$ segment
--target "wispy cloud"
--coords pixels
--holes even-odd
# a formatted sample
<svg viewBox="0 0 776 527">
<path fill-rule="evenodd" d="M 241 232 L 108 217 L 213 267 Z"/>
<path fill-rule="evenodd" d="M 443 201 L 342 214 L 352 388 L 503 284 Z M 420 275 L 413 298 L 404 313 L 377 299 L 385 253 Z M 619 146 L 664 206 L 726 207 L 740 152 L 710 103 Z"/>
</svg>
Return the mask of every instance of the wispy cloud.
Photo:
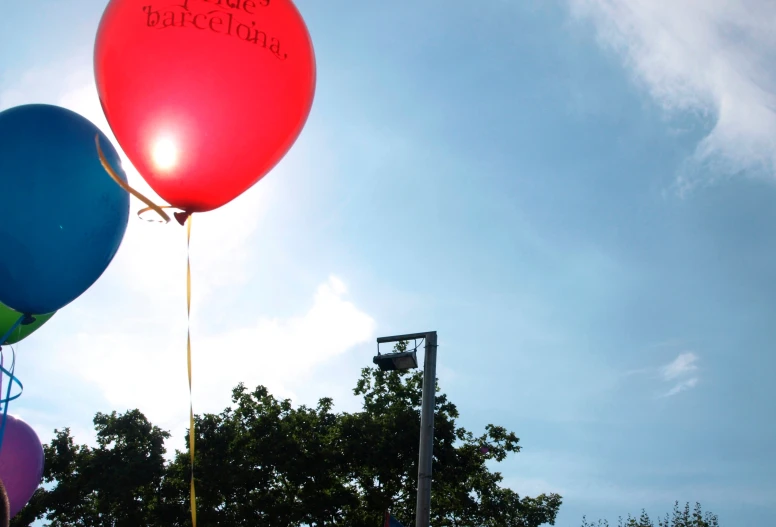
<svg viewBox="0 0 776 527">
<path fill-rule="evenodd" d="M 677 355 L 675 359 L 668 363 L 658 367 L 647 367 L 628 370 L 622 373 L 623 378 L 638 376 L 642 376 L 660 382 L 663 387 L 667 384 L 671 385 L 670 389 L 662 391 L 657 397 L 662 398 L 673 396 L 679 393 L 696 387 L 699 382 L 698 367 L 699 357 L 695 352 L 685 351 Z"/>
<path fill-rule="evenodd" d="M 685 352 L 676 357 L 672 362 L 662 367 L 661 372 L 664 381 L 674 383 L 673 387 L 662 395 L 665 397 L 669 397 L 690 389 L 695 387 L 699 381 L 698 377 L 695 375 L 698 369 L 697 363 L 699 358 L 697 355 L 691 352 Z"/>
<path fill-rule="evenodd" d="M 664 397 L 669 397 L 677 394 L 683 391 L 693 388 L 697 385 L 699 379 L 696 377 L 695 377 L 682 381 L 677 384 L 664 394 Z"/>
<path fill-rule="evenodd" d="M 684 172 L 678 182 L 681 190 L 690 188 L 700 180 L 695 174 L 731 175 L 744 171 L 772 176 L 776 174 L 776 34 L 776 3 L 771 0 L 750 0 L 735 2 L 723 0 L 569 0 L 574 14 L 595 23 L 602 44 L 617 51 L 638 80 L 658 103 L 671 112 L 691 112 L 714 119 L 712 129 L 698 145 L 690 170 Z"/>
<path fill-rule="evenodd" d="M 694 372 L 698 369 L 697 363 L 698 359 L 697 355 L 691 352 L 687 352 L 681 354 L 670 363 L 662 368 L 662 374 L 665 380 L 672 380 L 683 375 Z"/>
</svg>

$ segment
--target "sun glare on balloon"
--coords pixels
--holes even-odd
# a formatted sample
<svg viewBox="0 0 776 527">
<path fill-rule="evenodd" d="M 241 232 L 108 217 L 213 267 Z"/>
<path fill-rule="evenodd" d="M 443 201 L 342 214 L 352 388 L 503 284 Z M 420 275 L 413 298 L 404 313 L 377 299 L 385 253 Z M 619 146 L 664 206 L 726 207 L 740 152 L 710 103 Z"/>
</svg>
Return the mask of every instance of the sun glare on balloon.
<svg viewBox="0 0 776 527">
<path fill-rule="evenodd" d="M 176 166 L 178 162 L 178 149 L 175 143 L 172 139 L 165 137 L 157 140 L 154 144 L 152 152 L 152 157 L 154 164 L 159 170 L 166 171 L 170 170 Z"/>
</svg>

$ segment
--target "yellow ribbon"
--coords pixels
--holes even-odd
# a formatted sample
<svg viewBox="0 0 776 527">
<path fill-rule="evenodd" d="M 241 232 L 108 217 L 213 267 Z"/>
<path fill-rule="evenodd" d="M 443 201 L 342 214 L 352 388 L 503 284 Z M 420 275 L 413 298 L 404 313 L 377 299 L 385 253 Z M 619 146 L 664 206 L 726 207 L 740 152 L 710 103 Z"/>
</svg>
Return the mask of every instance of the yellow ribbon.
<svg viewBox="0 0 776 527">
<path fill-rule="evenodd" d="M 105 170 L 116 183 L 123 189 L 147 205 L 147 207 L 138 212 L 138 216 L 150 210 L 154 210 L 166 223 L 170 221 L 170 217 L 164 212 L 163 208 L 172 208 L 168 206 L 159 206 L 155 204 L 149 199 L 132 188 L 118 176 L 106 158 L 101 147 L 99 133 L 95 137 L 95 141 L 99 157 L 102 165 Z"/>
<path fill-rule="evenodd" d="M 189 435 L 190 451 L 191 469 L 190 492 L 191 508 L 192 526 L 196 527 L 196 501 L 194 475 L 195 445 L 195 435 L 194 430 L 195 426 L 193 410 L 192 391 L 192 367 L 191 344 L 190 326 L 191 312 L 191 277 L 190 254 L 190 245 L 192 222 L 192 217 L 188 216 L 186 223 L 187 229 L 187 328 L 187 351 L 188 377 L 190 396 L 190 426 Z"/>
<path fill-rule="evenodd" d="M 196 500 L 194 474 L 195 448 L 195 426 L 193 410 L 192 385 L 192 365 L 190 328 L 191 310 L 191 281 L 190 248 L 192 218 L 189 212 L 175 213 L 176 218 L 182 225 L 185 217 L 187 229 L 187 269 L 186 276 L 187 298 L 187 354 L 188 378 L 190 397 L 190 427 L 189 434 L 191 473 L 190 486 L 190 495 L 192 527 L 196 527 Z M 138 211 L 138 216 L 152 210 L 158 214 L 165 224 L 171 220 L 169 216 L 163 209 L 170 209 L 175 208 L 170 206 L 159 206 L 132 188 L 118 176 L 106 158 L 100 144 L 100 135 L 96 134 L 95 141 L 99 158 L 104 169 L 120 187 L 148 206 Z"/>
</svg>

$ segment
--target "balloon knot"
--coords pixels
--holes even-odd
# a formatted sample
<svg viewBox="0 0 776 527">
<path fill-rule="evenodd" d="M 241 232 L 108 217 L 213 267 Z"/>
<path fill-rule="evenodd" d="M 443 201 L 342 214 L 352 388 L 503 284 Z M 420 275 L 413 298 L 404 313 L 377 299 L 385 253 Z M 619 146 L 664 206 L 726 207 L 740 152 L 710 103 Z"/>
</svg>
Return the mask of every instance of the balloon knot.
<svg viewBox="0 0 776 527">
<path fill-rule="evenodd" d="M 175 219 L 177 220 L 179 224 L 183 226 L 191 215 L 191 213 L 184 211 L 182 212 L 175 212 L 174 215 Z"/>
<path fill-rule="evenodd" d="M 22 320 L 21 325 L 29 325 L 35 322 L 36 318 L 30 314 L 26 314 Z"/>
</svg>

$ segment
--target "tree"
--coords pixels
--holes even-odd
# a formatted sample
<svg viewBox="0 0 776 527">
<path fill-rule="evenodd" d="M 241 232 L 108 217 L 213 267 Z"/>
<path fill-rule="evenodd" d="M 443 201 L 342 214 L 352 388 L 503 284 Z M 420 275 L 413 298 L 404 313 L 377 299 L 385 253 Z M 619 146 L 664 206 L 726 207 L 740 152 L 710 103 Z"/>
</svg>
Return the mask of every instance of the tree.
<svg viewBox="0 0 776 527">
<path fill-rule="evenodd" d="M 232 405 L 220 413 L 196 416 L 196 477 L 198 521 L 207 526 L 379 526 L 386 507 L 405 525 L 413 526 L 417 472 L 422 374 L 364 369 L 353 393 L 363 398 L 362 410 L 355 413 L 334 413 L 332 399 L 322 398 L 315 407 L 293 407 L 289 400 L 277 400 L 262 386 L 250 391 L 242 384 L 233 389 Z M 150 424 L 137 410 L 121 415 L 96 415 L 98 448 L 76 445 L 66 428 L 46 446 L 46 481 L 51 490 L 39 489 L 27 507 L 12 522 L 15 527 L 27 526 L 37 518 L 46 518 L 52 527 L 148 526 L 183 527 L 190 525 L 188 494 L 190 472 L 188 451 L 176 453 L 172 462 L 164 463 L 164 441 L 169 435 Z M 513 490 L 499 486 L 502 476 L 486 467 L 487 460 L 503 461 L 509 453 L 519 453 L 518 437 L 502 427 L 490 425 L 478 437 L 457 425 L 458 410 L 437 387 L 432 502 L 432 523 L 437 526 L 532 527 L 554 522 L 562 499 L 556 494 L 543 494 L 535 498 L 520 497 Z"/>
<path fill-rule="evenodd" d="M 666 514 L 664 518 L 658 520 L 657 527 L 719 527 L 718 518 L 716 515 L 710 512 L 703 513 L 700 503 L 696 503 L 695 507 L 691 512 L 689 502 L 686 503 L 684 509 L 680 509 L 679 502 L 675 501 L 673 515 Z M 655 525 L 647 514 L 643 509 L 638 520 L 629 514 L 625 520 L 621 517 L 619 518 L 618 527 L 655 527 Z M 608 521 L 604 520 L 600 520 L 596 523 L 588 523 L 585 517 L 583 517 L 582 527 L 609 527 Z"/>
<path fill-rule="evenodd" d="M 89 527 L 114 527 L 150 525 L 159 497 L 159 491 L 165 470 L 164 453 L 164 441 L 170 435 L 150 424 L 137 409 L 121 415 L 98 413 L 94 420 L 98 446 L 94 449 L 82 445 L 76 446 L 69 429 L 55 430 L 55 437 L 50 444 L 44 446 L 45 458 L 44 482 L 56 484 L 52 490 L 38 489 L 30 502 L 11 522 L 12 527 L 25 526 L 45 515 L 52 527 L 70 527 L 75 525 Z"/>
<path fill-rule="evenodd" d="M 347 448 L 360 462 L 353 473 L 362 506 L 349 518 L 349 525 L 377 525 L 382 511 L 389 506 L 402 524 L 411 525 L 414 517 L 422 378 L 422 373 L 386 372 L 364 369 L 354 393 L 363 397 L 363 412 L 350 415 L 344 420 L 345 437 L 354 443 Z M 490 471 L 485 464 L 487 460 L 503 461 L 508 454 L 520 452 L 517 435 L 499 426 L 488 425 L 484 433 L 477 436 L 457 425 L 458 411 L 443 393 L 435 397 L 435 425 L 431 524 L 441 526 L 529 527 L 548 523 L 553 524 L 562 499 L 557 494 L 543 495 L 536 498 L 521 498 L 512 490 L 498 486 L 502 479 L 501 473 Z"/>
<path fill-rule="evenodd" d="M 347 452 L 340 448 L 339 416 L 333 413 L 331 399 L 322 399 L 314 410 L 303 406 L 295 409 L 288 400 L 278 401 L 262 386 L 251 392 L 240 384 L 233 392 L 234 409 L 228 408 L 218 415 L 206 415 L 196 422 L 196 457 L 195 472 L 198 497 L 198 515 L 204 525 L 227 526 L 341 524 L 342 512 L 346 507 L 357 507 L 358 503 L 345 478 L 345 468 L 349 462 Z M 179 452 L 170 467 L 170 473 L 175 475 L 167 484 L 178 491 L 172 495 L 187 496 L 189 454 Z M 184 517 L 175 521 L 174 525 L 186 525 L 188 520 Z"/>
</svg>

